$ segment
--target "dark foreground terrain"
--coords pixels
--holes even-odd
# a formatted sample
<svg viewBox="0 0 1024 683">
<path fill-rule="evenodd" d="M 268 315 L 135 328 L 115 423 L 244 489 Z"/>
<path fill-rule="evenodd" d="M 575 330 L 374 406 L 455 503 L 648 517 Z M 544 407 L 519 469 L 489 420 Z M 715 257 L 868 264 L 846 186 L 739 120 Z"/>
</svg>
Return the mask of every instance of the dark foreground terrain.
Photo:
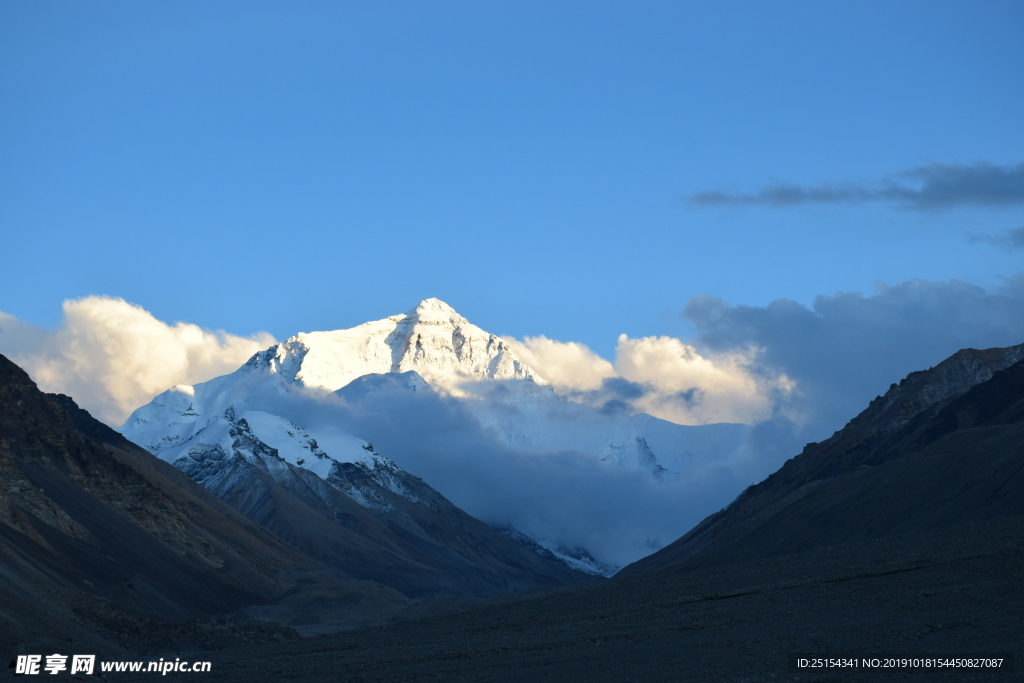
<svg viewBox="0 0 1024 683">
<path fill-rule="evenodd" d="M 300 640 L 188 655 L 213 661 L 211 673 L 199 675 L 169 674 L 161 680 L 423 681 L 523 681 L 754 681 L 1023 680 L 1024 647 L 1024 517 L 1013 516 L 979 523 L 816 550 L 715 569 L 620 580 L 458 614 Z M 901 655 L 932 654 L 1013 653 L 1017 671 L 999 673 L 926 671 L 907 675 L 888 671 L 798 672 L 787 667 L 788 653 Z"/>
</svg>

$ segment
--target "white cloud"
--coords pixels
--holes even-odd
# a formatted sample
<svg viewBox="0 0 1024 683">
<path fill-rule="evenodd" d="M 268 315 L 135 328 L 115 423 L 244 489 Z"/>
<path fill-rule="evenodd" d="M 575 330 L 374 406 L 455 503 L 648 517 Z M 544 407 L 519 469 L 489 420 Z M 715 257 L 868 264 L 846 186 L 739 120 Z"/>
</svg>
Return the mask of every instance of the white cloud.
<svg viewBox="0 0 1024 683">
<path fill-rule="evenodd" d="M 695 347 L 673 337 L 651 337 L 632 339 L 623 334 L 618 339 L 615 368 L 620 376 L 632 382 L 653 388 L 634 400 L 635 407 L 649 414 L 682 424 L 701 424 L 721 422 L 753 423 L 770 417 L 772 413 L 772 396 L 776 392 L 790 393 L 796 386 L 784 375 L 768 378 L 755 374 L 751 369 L 759 354 L 756 347 L 711 355 L 701 355 Z"/>
<path fill-rule="evenodd" d="M 785 375 L 756 372 L 752 369 L 759 355 L 755 347 L 703 355 L 693 346 L 673 337 L 648 337 L 631 339 L 625 334 L 619 336 L 614 363 L 602 358 L 581 343 L 555 341 L 542 336 L 509 341 L 516 353 L 554 386 L 559 393 L 575 400 L 593 405 L 622 404 L 631 409 L 681 424 L 702 424 L 718 422 L 753 423 L 773 416 L 775 396 L 792 393 L 796 385 Z"/>
<path fill-rule="evenodd" d="M 577 391 L 585 391 L 598 389 L 606 378 L 616 377 L 616 373 L 612 363 L 601 357 L 582 344 L 575 342 L 562 342 L 549 339 L 543 335 L 538 337 L 526 337 L 521 341 L 511 338 L 505 337 L 512 349 L 523 361 L 556 387 L 561 387 Z"/>
<path fill-rule="evenodd" d="M 0 312 L 0 352 L 25 369 L 44 391 L 67 394 L 98 418 L 112 425 L 118 425 L 135 409 L 174 384 L 194 384 L 233 371 L 254 353 L 273 344 L 275 340 L 268 333 L 259 333 L 249 338 L 203 329 L 193 324 L 178 322 L 171 325 L 157 319 L 144 309 L 118 298 L 92 296 L 63 302 L 64 322 L 55 333 L 35 327 Z"/>
</svg>

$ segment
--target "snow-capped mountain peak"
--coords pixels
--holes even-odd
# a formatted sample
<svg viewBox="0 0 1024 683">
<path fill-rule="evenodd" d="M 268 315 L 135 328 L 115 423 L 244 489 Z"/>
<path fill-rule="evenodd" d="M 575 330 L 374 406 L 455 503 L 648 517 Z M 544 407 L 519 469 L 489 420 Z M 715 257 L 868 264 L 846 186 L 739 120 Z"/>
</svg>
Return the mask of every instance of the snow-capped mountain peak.
<svg viewBox="0 0 1024 683">
<path fill-rule="evenodd" d="M 135 411 L 119 431 L 222 495 L 220 487 L 237 468 L 253 467 L 281 482 L 288 482 L 349 497 L 366 509 L 392 494 L 416 502 L 389 482 L 386 463 L 366 460 L 371 440 L 382 443 L 399 468 L 410 464 L 442 487 L 441 495 L 458 494 L 465 478 L 450 473 L 471 461 L 487 486 L 494 471 L 531 479 L 541 470 L 558 480 L 577 466 L 583 481 L 613 481 L 625 491 L 648 491 L 649 479 L 668 488 L 681 486 L 687 472 L 721 469 L 720 463 L 741 447 L 749 429 L 742 425 L 680 426 L 645 415 L 632 415 L 590 407 L 559 395 L 499 337 L 480 329 L 439 299 L 425 299 L 410 311 L 342 330 L 302 333 L 260 352 L 233 373 L 193 386 L 174 386 Z M 496 490 L 497 503 L 467 498 L 475 508 L 466 510 L 502 525 L 515 525 L 564 563 L 598 573 L 651 545 L 650 538 L 624 534 L 620 545 L 599 552 L 601 566 L 587 559 L 595 537 L 582 535 L 563 519 L 565 505 L 554 498 L 541 504 L 542 513 L 523 516 L 519 499 Z M 370 495 L 358 483 L 371 476 L 383 492 Z M 610 489 L 595 484 L 589 504 Z M 455 468 L 437 467 L 440 458 L 454 458 Z M 403 438 L 395 437 L 392 422 L 402 425 Z M 339 471 L 347 474 L 350 486 L 341 482 Z M 451 455 L 445 441 L 451 429 Z"/>
<path fill-rule="evenodd" d="M 437 298 L 427 298 L 418 303 L 416 307 L 405 314 L 407 316 L 419 318 L 421 320 L 457 320 L 463 323 L 468 323 L 468 321 L 457 313 L 451 306 Z"/>
<path fill-rule="evenodd" d="M 434 297 L 422 301 L 411 311 L 343 330 L 302 333 L 255 355 L 246 365 L 252 368 L 265 368 L 305 387 L 336 391 L 357 378 L 369 374 L 416 372 L 435 388 L 447 392 L 456 392 L 462 382 L 492 379 L 518 379 L 547 384 L 536 372 L 520 360 L 504 340 L 472 324 L 447 304 Z"/>
</svg>

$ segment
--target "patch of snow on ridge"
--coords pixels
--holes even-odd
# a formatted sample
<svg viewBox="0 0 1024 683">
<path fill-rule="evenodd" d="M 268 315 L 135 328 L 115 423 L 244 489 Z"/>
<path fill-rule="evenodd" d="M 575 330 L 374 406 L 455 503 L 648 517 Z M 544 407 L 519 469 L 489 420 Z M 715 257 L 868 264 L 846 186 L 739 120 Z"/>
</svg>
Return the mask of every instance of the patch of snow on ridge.
<svg viewBox="0 0 1024 683">
<path fill-rule="evenodd" d="M 240 416 L 239 422 L 244 420 L 253 434 L 269 447 L 277 450 L 279 456 L 287 462 L 311 471 L 326 480 L 335 462 L 371 463 L 372 459 L 364 447 L 365 442 L 348 434 L 338 433 L 323 437 L 323 442 L 285 418 L 258 411 L 247 411 Z"/>
<path fill-rule="evenodd" d="M 133 428 L 143 428 L 150 429 L 170 426 L 182 422 L 192 421 L 198 417 L 193 404 L 194 388 L 187 385 L 176 385 L 156 396 L 152 401 L 133 412 L 125 426 L 130 423 Z"/>
<path fill-rule="evenodd" d="M 359 470 L 371 481 L 382 488 L 415 503 L 427 504 L 408 488 L 401 478 L 404 472 L 394 461 L 377 453 L 371 443 L 363 444 L 362 449 L 369 454 L 367 460 L 353 464 L 341 465 L 332 469 L 328 482 L 351 496 L 360 500 L 364 507 L 373 506 L 381 507 L 380 503 L 368 497 L 365 492 L 354 486 L 350 478 L 346 476 L 350 468 L 355 468 Z"/>
<path fill-rule="evenodd" d="M 589 574 L 609 577 L 615 574 L 621 567 L 602 562 L 596 559 L 585 548 L 576 548 L 570 549 L 563 545 L 553 547 L 545 546 L 557 559 L 572 568 Z"/>
<path fill-rule="evenodd" d="M 505 535 L 546 558 L 557 561 L 571 568 L 588 574 L 609 577 L 618 571 L 621 567 L 599 561 L 583 548 L 568 549 L 565 545 L 539 542 L 532 537 L 512 526 L 498 528 Z"/>
</svg>

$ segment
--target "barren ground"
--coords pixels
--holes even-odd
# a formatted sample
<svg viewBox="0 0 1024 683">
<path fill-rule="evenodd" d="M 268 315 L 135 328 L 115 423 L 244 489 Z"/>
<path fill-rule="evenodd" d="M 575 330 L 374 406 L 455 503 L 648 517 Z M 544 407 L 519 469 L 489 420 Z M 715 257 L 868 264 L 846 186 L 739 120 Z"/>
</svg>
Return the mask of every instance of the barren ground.
<svg viewBox="0 0 1024 683">
<path fill-rule="evenodd" d="M 937 531 L 846 545 L 710 570 L 609 582 L 443 616 L 254 647 L 189 654 L 190 658 L 213 660 L 213 671 L 194 680 L 243 681 L 272 680 L 307 681 L 767 681 L 1024 680 L 1024 518 L 1018 516 Z M 1017 671 L 998 673 L 928 671 L 903 675 L 889 671 L 798 672 L 787 667 L 787 653 L 856 654 L 867 655 L 1013 653 Z M 170 674 L 161 680 L 188 680 L 184 674 Z"/>
</svg>

